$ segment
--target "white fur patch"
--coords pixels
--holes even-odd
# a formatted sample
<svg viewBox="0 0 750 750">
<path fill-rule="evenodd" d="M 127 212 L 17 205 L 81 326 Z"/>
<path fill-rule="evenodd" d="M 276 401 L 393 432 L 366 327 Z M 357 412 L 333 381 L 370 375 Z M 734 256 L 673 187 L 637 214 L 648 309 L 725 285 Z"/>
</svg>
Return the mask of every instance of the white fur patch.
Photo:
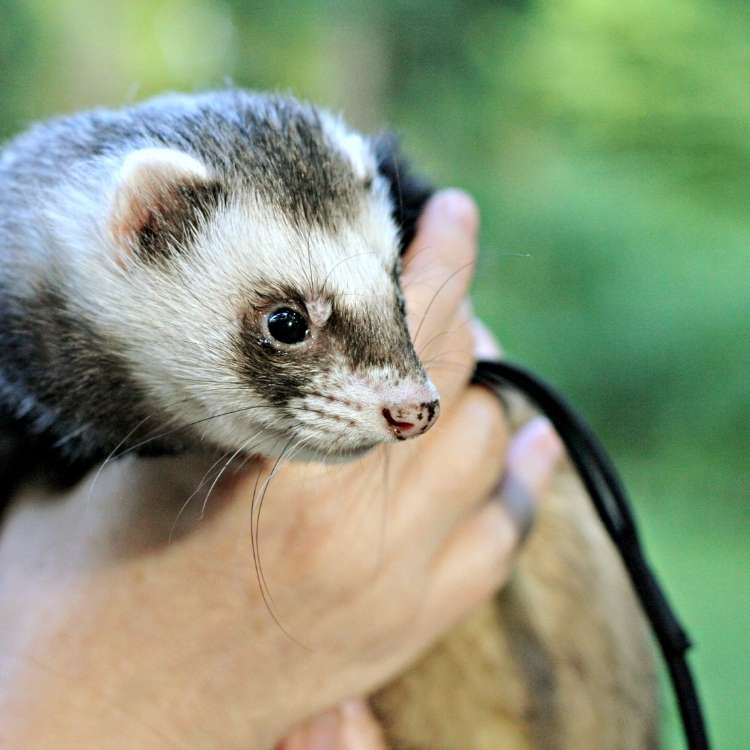
<svg viewBox="0 0 750 750">
<path fill-rule="evenodd" d="M 50 216 L 58 236 L 66 238 L 61 250 L 71 293 L 85 319 L 95 320 L 97 326 L 129 360 L 137 382 L 155 403 L 174 416 L 174 426 L 197 422 L 200 430 L 211 443 L 225 448 L 278 456 L 295 430 L 311 435 L 311 442 L 339 450 L 385 439 L 377 403 L 401 396 L 394 372 L 372 372 L 366 383 L 351 376 L 344 361 L 335 373 L 320 373 L 321 389 L 336 399 L 348 399 L 374 407 L 366 413 L 338 403 L 332 413 L 340 414 L 334 433 L 312 413 L 303 422 L 286 417 L 249 383 L 240 382 L 235 344 L 253 290 L 268 284 L 292 285 L 309 304 L 310 315 L 322 326 L 332 311 L 328 299 L 359 312 L 365 310 L 386 320 L 385 308 L 394 305 L 393 268 L 398 256 L 398 238 L 386 191 L 364 194 L 356 219 L 333 233 L 320 228 L 295 228 L 275 209 L 252 192 L 237 192 L 206 225 L 199 226 L 197 244 L 170 260 L 175 266 L 167 270 L 135 262 L 126 271 L 115 262 L 116 242 L 109 230 L 108 216 L 101 203 L 102 190 L 86 185 L 79 191 L 72 185 L 66 199 L 76 211 L 62 210 Z M 117 176 L 129 186 L 147 184 L 156 174 L 206 179 L 207 169 L 191 157 L 168 149 L 144 149 L 126 158 Z M 374 158 L 361 139 L 342 140 L 353 164 L 360 142 L 365 152 L 358 163 L 374 170 Z"/>
<path fill-rule="evenodd" d="M 334 144 L 350 163 L 357 178 L 363 181 L 374 178 L 377 168 L 373 153 L 361 135 L 350 130 L 341 119 L 328 115 L 323 115 L 322 120 L 325 129 Z"/>
<path fill-rule="evenodd" d="M 205 165 L 190 155 L 175 149 L 167 148 L 150 147 L 137 150 L 129 154 L 125 159 L 120 170 L 118 182 L 121 186 L 127 186 L 131 189 L 138 190 L 144 183 L 148 185 L 154 181 L 171 181 L 183 179 L 194 179 L 202 181 L 209 179 L 209 172 Z"/>
</svg>

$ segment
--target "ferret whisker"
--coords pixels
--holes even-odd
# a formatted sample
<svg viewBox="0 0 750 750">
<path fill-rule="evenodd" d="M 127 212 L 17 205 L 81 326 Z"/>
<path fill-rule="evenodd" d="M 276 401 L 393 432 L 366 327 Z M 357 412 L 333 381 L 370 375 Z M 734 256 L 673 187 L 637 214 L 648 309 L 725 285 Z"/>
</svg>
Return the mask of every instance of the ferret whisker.
<svg viewBox="0 0 750 750">
<path fill-rule="evenodd" d="M 173 540 L 173 536 L 180 518 L 192 500 L 205 484 L 209 475 L 218 464 L 231 452 L 227 450 L 207 469 L 194 491 L 189 495 L 180 508 L 172 524 L 168 537 L 168 543 L 171 544 Z"/>
<path fill-rule="evenodd" d="M 452 328 L 436 334 L 431 338 L 421 347 L 417 353 L 420 359 L 422 359 L 423 355 L 434 342 L 443 337 L 453 335 L 459 332 L 463 328 L 470 325 L 472 321 L 471 317 Z"/>
<path fill-rule="evenodd" d="M 251 506 L 251 545 L 255 562 L 256 574 L 262 595 L 266 590 L 270 606 L 274 604 L 262 567 L 260 554 L 259 539 L 260 513 L 271 479 L 274 475 L 286 450 L 293 439 L 292 437 L 279 454 L 263 485 L 260 498 L 258 502 L 257 515 L 255 510 L 256 500 L 257 480 L 254 488 L 253 499 Z"/>
<path fill-rule="evenodd" d="M 463 373 L 466 371 L 465 366 L 458 363 L 452 362 L 438 362 L 440 363 L 430 365 L 426 368 L 428 372 L 432 372 L 436 370 L 447 370 L 452 372 Z"/>
<path fill-rule="evenodd" d="M 138 450 L 149 443 L 174 434 L 182 430 L 186 430 L 199 424 L 204 424 L 211 420 L 233 415 L 258 409 L 268 409 L 269 407 L 263 404 L 256 404 L 228 411 L 202 418 L 186 424 L 177 426 L 171 429 L 162 431 L 157 434 L 147 437 L 124 450 L 116 454 L 110 455 L 110 459 L 118 459 Z M 286 407 L 290 412 L 304 413 L 309 412 L 305 408 L 288 406 Z M 139 425 L 136 426 L 129 434 L 137 430 Z M 122 446 L 123 442 L 121 440 L 120 447 Z"/>
<path fill-rule="evenodd" d="M 256 574 L 262 599 L 270 615 L 283 634 L 297 645 L 305 650 L 310 651 L 309 647 L 302 643 L 289 632 L 280 620 L 275 611 L 270 591 L 263 572 L 260 552 L 259 539 L 260 515 L 269 485 L 275 475 L 282 460 L 285 456 L 287 450 L 295 438 L 290 438 L 276 460 L 263 485 L 260 498 L 257 503 L 258 508 L 255 514 L 255 522 L 253 530 L 253 510 L 256 504 L 256 494 L 259 482 L 256 480 L 251 507 L 251 538 Z"/>
<path fill-rule="evenodd" d="M 259 470 L 256 476 L 251 497 L 250 510 L 250 531 L 251 549 L 256 578 L 266 608 L 270 609 L 264 594 L 261 571 L 259 569 L 255 539 L 255 511 L 258 489 L 263 470 Z"/>
<path fill-rule="evenodd" d="M 334 270 L 343 264 L 359 257 L 363 257 L 373 255 L 378 255 L 373 251 L 367 251 L 350 255 L 337 262 L 330 268 L 328 270 L 325 277 L 320 285 L 321 289 L 325 289 L 327 283 Z"/>
<path fill-rule="evenodd" d="M 90 483 L 89 489 L 86 500 L 86 505 L 90 504 L 95 487 L 102 472 L 112 459 L 116 456 L 117 452 L 125 443 L 143 424 L 150 419 L 154 415 L 147 415 L 134 426 L 121 440 L 112 450 L 102 463 L 99 466 L 95 474 Z"/>
<path fill-rule="evenodd" d="M 198 493 L 208 480 L 208 477 L 218 464 L 228 456 L 231 451 L 230 449 L 221 454 L 211 466 L 207 469 L 196 488 L 182 505 L 173 523 L 169 537 L 169 541 L 171 544 L 173 534 L 180 517 L 193 498 Z M 247 449 L 249 443 L 257 438 L 261 431 L 259 431 L 246 440 L 244 443 L 227 462 L 214 480 L 203 503 L 199 520 L 202 520 L 205 514 L 208 498 L 221 475 L 236 457 L 241 452 Z M 238 470 L 243 468 L 249 460 L 253 457 L 251 452 L 248 452 Z M 259 444 L 259 441 L 250 447 L 250 451 Z"/>
<path fill-rule="evenodd" d="M 178 426 L 172 429 L 144 439 L 113 457 L 119 458 L 143 447 L 149 443 L 154 441 L 171 435 L 182 430 L 186 430 L 197 425 L 206 423 L 211 420 L 246 412 L 256 409 L 265 408 L 269 408 L 265 405 L 252 405 L 231 410 L 214 415 L 207 416 L 186 424 Z"/>
<path fill-rule="evenodd" d="M 410 292 L 415 289 L 424 288 L 430 289 L 430 290 L 434 288 L 432 283 L 430 283 L 431 279 L 420 278 L 419 280 L 415 280 L 403 286 L 402 290 L 405 294 Z"/>
<path fill-rule="evenodd" d="M 248 451 L 236 470 L 239 472 L 243 471 L 248 462 L 254 458 L 258 458 L 250 451 Z M 257 446 L 251 446 L 251 449 L 255 447 Z"/>
<path fill-rule="evenodd" d="M 210 497 L 215 487 L 227 469 L 236 458 L 257 435 L 254 435 L 244 442 L 226 461 L 216 477 L 213 481 L 203 501 L 199 517 L 201 521 L 204 519 L 207 506 Z"/>
<path fill-rule="evenodd" d="M 433 363 L 440 360 L 443 356 L 456 354 L 463 355 L 465 358 L 467 354 L 466 350 L 455 348 L 453 349 L 442 350 L 437 352 L 432 356 L 422 360 L 423 364 L 426 365 Z"/>
<path fill-rule="evenodd" d="M 147 420 L 155 418 L 152 413 L 142 419 L 123 437 L 99 466 L 95 475 L 92 481 L 87 502 L 90 498 L 99 476 L 109 462 L 125 455 L 135 449 L 135 445 L 118 454 L 118 452 L 132 435 L 140 429 Z M 190 400 L 189 397 L 173 401 L 165 406 L 167 409 Z"/>
<path fill-rule="evenodd" d="M 205 484 L 209 475 L 219 463 L 227 457 L 231 450 L 231 448 L 223 453 L 219 457 L 204 474 L 197 487 L 181 507 L 173 523 L 169 537 L 169 542 L 171 543 L 175 529 L 180 517 L 193 498 Z M 259 432 L 249 438 L 245 442 L 224 465 L 213 482 L 203 502 L 199 519 L 201 521 L 204 517 L 209 496 L 223 473 L 239 453 L 247 449 L 249 443 L 257 438 L 261 432 Z M 252 453 L 248 452 L 247 456 L 243 460 L 238 470 L 242 469 L 252 457 Z M 261 442 L 259 441 L 250 447 L 250 451 Z"/>
<path fill-rule="evenodd" d="M 405 255 L 402 265 L 402 270 L 407 270 L 413 261 L 422 254 L 433 249 L 432 245 L 426 244 L 428 245 L 423 245 L 418 249 L 411 251 Z"/>
<path fill-rule="evenodd" d="M 423 325 L 432 307 L 438 296 L 458 274 L 474 266 L 476 262 L 472 261 L 459 267 L 446 278 L 440 285 L 432 297 L 426 308 L 413 338 L 415 346 L 417 342 Z"/>
<path fill-rule="evenodd" d="M 310 440 L 308 439 L 297 440 L 287 456 L 286 452 L 295 438 L 293 436 L 286 445 L 277 459 L 267 479 L 263 489 L 257 512 L 254 535 L 253 548 L 257 557 L 258 564 L 256 568 L 256 571 L 260 578 L 260 583 L 266 590 L 270 601 L 272 605 L 274 604 L 270 589 L 265 577 L 261 562 L 260 531 L 261 510 L 265 499 L 269 484 L 275 475 L 281 463 L 282 459 L 291 460 L 298 449 Z"/>
<path fill-rule="evenodd" d="M 500 251 L 496 251 L 491 247 L 487 248 L 483 248 L 483 254 L 486 252 L 488 256 L 507 258 L 535 258 L 534 254 L 530 252 L 520 252 Z"/>
</svg>

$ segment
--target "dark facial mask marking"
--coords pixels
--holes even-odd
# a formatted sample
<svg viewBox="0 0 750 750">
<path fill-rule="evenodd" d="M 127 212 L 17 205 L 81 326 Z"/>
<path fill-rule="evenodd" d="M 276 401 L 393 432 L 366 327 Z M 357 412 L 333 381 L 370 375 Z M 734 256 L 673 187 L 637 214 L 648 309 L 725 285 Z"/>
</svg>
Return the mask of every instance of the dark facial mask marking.
<svg viewBox="0 0 750 750">
<path fill-rule="evenodd" d="M 421 365 L 413 349 L 406 324 L 395 297 L 391 301 L 390 309 L 379 314 L 374 311 L 363 310 L 357 311 L 334 304 L 328 324 L 330 335 L 354 372 L 377 368 L 390 368 L 399 376 L 405 377 L 422 372 Z"/>
<path fill-rule="evenodd" d="M 144 261 L 160 264 L 171 257 L 186 251 L 194 241 L 200 225 L 208 224 L 214 214 L 224 191 L 218 182 L 198 183 L 177 183 L 168 188 L 158 205 L 147 207 L 147 218 L 137 232 L 138 254 Z"/>
</svg>

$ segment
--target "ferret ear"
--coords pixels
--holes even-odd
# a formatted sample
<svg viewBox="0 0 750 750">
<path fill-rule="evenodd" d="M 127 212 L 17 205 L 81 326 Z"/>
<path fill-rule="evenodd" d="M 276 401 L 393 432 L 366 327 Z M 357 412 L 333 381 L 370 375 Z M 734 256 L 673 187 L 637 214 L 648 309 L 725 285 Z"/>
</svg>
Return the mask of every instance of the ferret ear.
<svg viewBox="0 0 750 750">
<path fill-rule="evenodd" d="M 206 220 L 216 204 L 219 194 L 218 182 L 212 178 L 206 166 L 197 159 L 176 149 L 156 147 L 140 149 L 129 154 L 121 165 L 113 197 L 110 219 L 110 229 L 120 254 L 117 261 L 124 266 L 129 256 L 136 255 L 147 261 L 159 261 L 183 250 L 199 225 Z"/>
<path fill-rule="evenodd" d="M 393 133 L 385 133 L 375 137 L 372 142 L 376 157 L 378 171 L 389 183 L 393 217 L 400 230 L 401 244 L 402 254 L 415 237 L 417 220 L 425 204 L 434 192 L 432 185 L 412 171 L 409 163 L 402 155 L 398 137 Z"/>
</svg>

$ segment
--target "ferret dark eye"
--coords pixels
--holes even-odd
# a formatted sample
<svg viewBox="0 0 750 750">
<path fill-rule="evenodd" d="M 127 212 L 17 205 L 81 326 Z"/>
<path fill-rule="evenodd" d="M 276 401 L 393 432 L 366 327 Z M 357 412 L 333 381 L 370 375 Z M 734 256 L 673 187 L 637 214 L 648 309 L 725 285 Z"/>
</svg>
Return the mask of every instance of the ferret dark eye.
<svg viewBox="0 0 750 750">
<path fill-rule="evenodd" d="M 282 343 L 290 345 L 300 343 L 306 338 L 309 332 L 309 325 L 307 320 L 303 314 L 291 308 L 279 308 L 268 316 L 267 320 L 268 332 L 273 338 Z"/>
</svg>

